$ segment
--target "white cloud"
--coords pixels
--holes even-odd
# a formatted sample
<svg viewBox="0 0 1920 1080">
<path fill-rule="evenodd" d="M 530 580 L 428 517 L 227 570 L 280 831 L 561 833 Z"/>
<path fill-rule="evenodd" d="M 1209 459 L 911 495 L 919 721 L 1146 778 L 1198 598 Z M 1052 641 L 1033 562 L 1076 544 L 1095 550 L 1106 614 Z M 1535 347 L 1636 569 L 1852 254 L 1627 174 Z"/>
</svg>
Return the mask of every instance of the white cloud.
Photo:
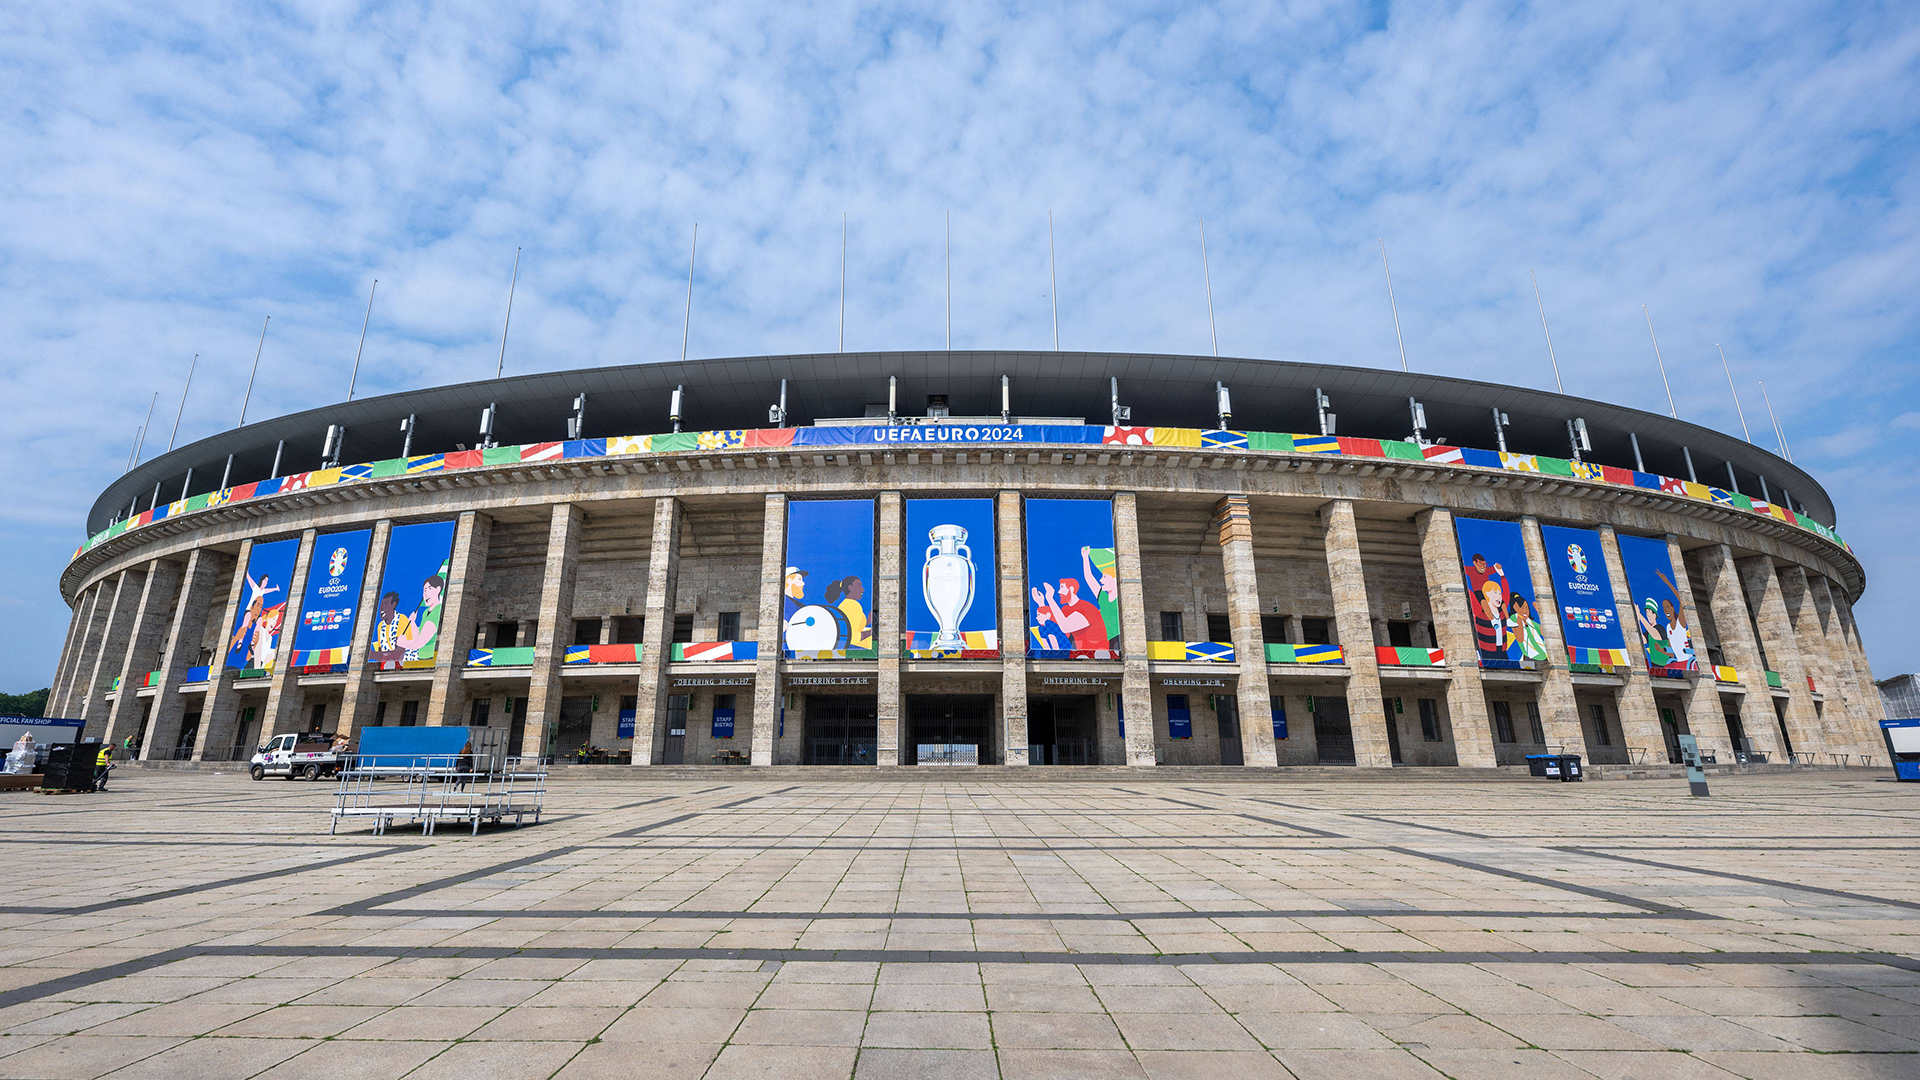
<svg viewBox="0 0 1920 1080">
<path fill-rule="evenodd" d="M 1639 305 L 1651 309 L 1682 417 L 1739 431 L 1714 344 L 1724 345 L 1759 442 L 1772 441 L 1755 383 L 1764 378 L 1803 463 L 1825 478 L 1874 580 L 1861 614 L 1883 673 L 1920 666 L 1902 620 L 1920 600 L 1914 574 L 1858 536 L 1899 537 L 1910 514 L 1880 486 L 1909 471 L 1917 278 L 1912 79 L 1920 31 L 1891 10 L 1655 4 L 1520 9 L 1481 3 L 1373 11 L 1330 5 L 937 6 L 539 5 L 505 14 L 483 5 L 196 7 L 186 11 L 26 2 L 0 11 L 0 148 L 13 182 L 0 191 L 0 382 L 16 423 L 0 455 L 9 495 L 0 509 L 34 605 L 4 631 L 0 683 L 18 689 L 46 681 L 66 618 L 52 585 L 95 493 L 114 476 L 154 388 L 165 412 L 192 353 L 203 356 L 182 439 L 231 425 L 262 315 L 275 315 L 251 415 L 261 417 L 341 397 L 368 282 L 381 279 L 361 393 L 488 375 L 514 246 L 525 246 L 509 364 L 522 370 L 654 359 L 677 352 L 688 230 L 702 223 L 692 351 L 712 356 L 826 347 L 835 340 L 839 215 L 850 212 L 849 348 L 937 347 L 942 339 L 940 223 L 953 212 L 956 347 L 1050 345 L 1045 213 L 1054 210 L 1064 345 L 1203 353 L 1208 344 L 1194 219 L 1206 217 L 1223 352 L 1373 365 L 1398 363 L 1374 238 L 1388 239 L 1412 366 L 1449 374 L 1552 385 L 1526 271 L 1537 269 L 1569 391 L 1662 411 L 1666 403 Z"/>
</svg>

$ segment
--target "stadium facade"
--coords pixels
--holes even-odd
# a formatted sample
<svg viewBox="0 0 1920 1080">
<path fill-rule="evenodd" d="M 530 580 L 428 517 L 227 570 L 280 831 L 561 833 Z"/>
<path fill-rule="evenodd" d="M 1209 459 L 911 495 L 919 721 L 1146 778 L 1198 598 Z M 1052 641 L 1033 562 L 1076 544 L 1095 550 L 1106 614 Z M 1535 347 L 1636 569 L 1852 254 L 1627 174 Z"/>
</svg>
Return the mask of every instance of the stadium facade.
<svg viewBox="0 0 1920 1080">
<path fill-rule="evenodd" d="M 1378 370 L 1214 357 L 1037 352 L 919 352 L 720 359 L 555 372 L 363 399 L 237 428 L 139 465 L 103 492 L 60 586 L 74 612 L 48 708 L 149 759 L 232 760 L 276 732 L 404 724 L 509 726 L 525 753 L 647 764 L 1498 766 L 1542 752 L 1582 753 L 1594 764 L 1676 761 L 1683 733 L 1716 757 L 1862 765 L 1880 751 L 1881 706 L 1851 609 L 1866 584 L 1819 484 L 1785 459 L 1717 432 L 1660 415 L 1519 387 Z"/>
</svg>

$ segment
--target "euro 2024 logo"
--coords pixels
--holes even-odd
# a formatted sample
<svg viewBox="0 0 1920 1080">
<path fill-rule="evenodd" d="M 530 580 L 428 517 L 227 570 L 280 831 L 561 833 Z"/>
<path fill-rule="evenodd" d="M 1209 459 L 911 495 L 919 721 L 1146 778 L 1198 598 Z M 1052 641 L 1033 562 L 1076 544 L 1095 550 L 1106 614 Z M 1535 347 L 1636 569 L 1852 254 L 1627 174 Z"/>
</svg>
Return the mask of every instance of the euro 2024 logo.
<svg viewBox="0 0 1920 1080">
<path fill-rule="evenodd" d="M 336 579 L 342 576 L 347 566 L 349 559 L 348 551 L 343 547 L 339 547 L 332 552 L 329 559 L 328 566 L 330 576 Z"/>
<path fill-rule="evenodd" d="M 1583 549 L 1578 543 L 1568 544 L 1567 554 L 1571 567 L 1577 575 L 1585 575 L 1587 571 L 1587 558 Z"/>
</svg>

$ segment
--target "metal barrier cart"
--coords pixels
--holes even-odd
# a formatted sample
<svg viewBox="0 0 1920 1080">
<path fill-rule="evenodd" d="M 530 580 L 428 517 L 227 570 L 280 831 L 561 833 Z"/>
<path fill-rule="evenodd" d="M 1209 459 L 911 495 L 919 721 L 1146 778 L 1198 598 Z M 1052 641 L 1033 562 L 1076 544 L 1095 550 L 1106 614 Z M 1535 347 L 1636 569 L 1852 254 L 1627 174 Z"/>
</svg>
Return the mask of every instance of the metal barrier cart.
<svg viewBox="0 0 1920 1080">
<path fill-rule="evenodd" d="M 431 728 L 387 729 L 364 729 L 360 753 L 344 761 L 331 817 L 330 834 L 347 818 L 372 819 L 375 835 L 382 835 L 393 823 L 421 825 L 423 834 L 434 835 L 439 823 L 449 820 L 468 823 L 474 835 L 483 820 L 498 823 L 512 817 L 516 828 L 530 816 L 537 825 L 543 808 L 547 769 L 539 758 L 503 755 L 506 731 L 486 728 Z M 458 746 L 458 753 L 444 752 L 448 746 Z"/>
</svg>

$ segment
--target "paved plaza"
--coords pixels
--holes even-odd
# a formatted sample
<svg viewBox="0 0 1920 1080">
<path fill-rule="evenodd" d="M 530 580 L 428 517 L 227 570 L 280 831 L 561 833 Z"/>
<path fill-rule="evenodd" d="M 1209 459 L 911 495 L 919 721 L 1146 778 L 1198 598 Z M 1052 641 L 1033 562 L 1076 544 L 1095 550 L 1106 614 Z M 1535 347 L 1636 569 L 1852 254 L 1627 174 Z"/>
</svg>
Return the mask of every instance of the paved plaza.
<svg viewBox="0 0 1920 1080">
<path fill-rule="evenodd" d="M 125 769 L 108 794 L 57 797 L 1 792 L 0 1077 L 659 1078 L 1417 1077 L 1788 1078 L 1920 1077 L 1920 791 L 1837 773 L 1716 779 L 1711 799 L 1689 799 L 1684 781 L 1585 783 L 1330 781 L 965 782 L 555 781 L 539 827 L 327 836 L 328 785 Z"/>
</svg>

